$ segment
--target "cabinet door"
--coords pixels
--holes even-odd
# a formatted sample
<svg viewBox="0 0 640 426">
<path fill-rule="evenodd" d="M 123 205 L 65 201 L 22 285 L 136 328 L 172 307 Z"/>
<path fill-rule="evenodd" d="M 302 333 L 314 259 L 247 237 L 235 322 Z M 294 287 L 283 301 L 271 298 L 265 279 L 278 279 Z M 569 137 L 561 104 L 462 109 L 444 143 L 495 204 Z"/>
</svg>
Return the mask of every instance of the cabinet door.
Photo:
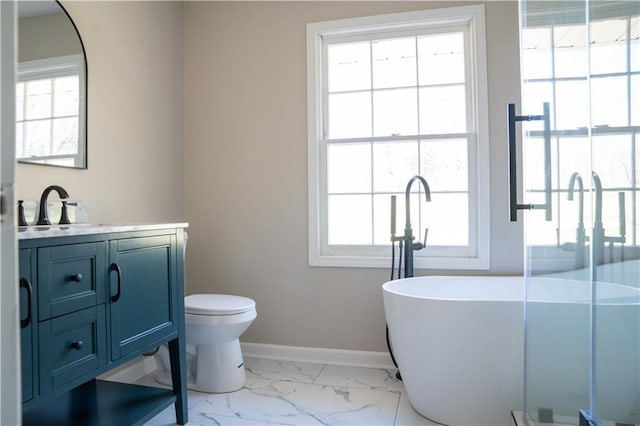
<svg viewBox="0 0 640 426">
<path fill-rule="evenodd" d="M 32 251 L 29 249 L 21 249 L 19 252 L 19 277 L 20 299 L 21 346 L 21 363 L 22 385 L 22 401 L 25 402 L 33 398 L 35 389 L 37 389 L 37 383 L 36 379 L 37 375 L 34 370 L 36 364 L 34 358 L 37 348 L 34 339 L 34 325 L 36 322 L 35 287 L 34 274 L 31 273 L 31 255 Z"/>
<path fill-rule="evenodd" d="M 163 235 L 150 237 L 132 238 L 110 241 L 109 255 L 110 259 L 110 312 L 112 361 L 142 348 L 156 344 L 160 340 L 177 333 L 178 294 L 177 290 L 176 235 Z"/>
</svg>

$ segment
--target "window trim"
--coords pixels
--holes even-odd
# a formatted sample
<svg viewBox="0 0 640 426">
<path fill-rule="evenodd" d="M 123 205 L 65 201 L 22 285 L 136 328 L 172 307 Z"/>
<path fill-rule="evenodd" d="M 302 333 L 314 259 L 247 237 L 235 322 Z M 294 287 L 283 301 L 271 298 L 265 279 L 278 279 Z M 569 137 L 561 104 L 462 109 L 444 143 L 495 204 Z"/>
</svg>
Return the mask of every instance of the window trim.
<svg viewBox="0 0 640 426">
<path fill-rule="evenodd" d="M 320 176 L 326 168 L 326 153 L 322 145 L 324 119 L 323 90 L 323 38 L 338 37 L 359 37 L 363 35 L 387 31 L 396 33 L 403 30 L 469 24 L 470 42 L 470 52 L 473 70 L 470 83 L 475 110 L 473 121 L 475 125 L 475 145 L 468 148 L 476 150 L 476 163 L 469 165 L 469 208 L 477 211 L 475 224 L 470 220 L 470 231 L 475 230 L 475 257 L 447 257 L 446 249 L 442 256 L 420 256 L 418 251 L 413 261 L 415 269 L 439 269 L 488 270 L 490 266 L 490 228 L 489 147 L 487 71 L 484 5 L 473 5 L 399 13 L 322 22 L 307 24 L 307 90 L 308 150 L 309 266 L 389 268 L 391 255 L 375 256 L 332 254 L 326 253 L 329 247 L 322 247 L 323 241 L 322 233 L 327 224 L 321 209 L 326 208 L 327 181 Z M 471 191 L 471 183 L 476 185 L 475 198 Z"/>
</svg>

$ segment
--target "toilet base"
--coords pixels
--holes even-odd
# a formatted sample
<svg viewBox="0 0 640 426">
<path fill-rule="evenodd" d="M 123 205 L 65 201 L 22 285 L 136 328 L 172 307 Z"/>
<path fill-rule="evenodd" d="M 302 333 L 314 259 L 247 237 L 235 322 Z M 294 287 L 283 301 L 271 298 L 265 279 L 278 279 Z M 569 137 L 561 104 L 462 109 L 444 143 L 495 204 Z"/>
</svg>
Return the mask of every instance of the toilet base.
<svg viewBox="0 0 640 426">
<path fill-rule="evenodd" d="M 195 366 L 186 366 L 191 374 L 187 374 L 187 387 L 196 391 L 210 393 L 227 393 L 241 389 L 246 383 L 246 374 L 239 339 L 207 345 L 200 345 L 196 347 Z M 156 381 L 166 385 L 171 385 L 170 371 L 161 371 L 156 374 Z"/>
</svg>

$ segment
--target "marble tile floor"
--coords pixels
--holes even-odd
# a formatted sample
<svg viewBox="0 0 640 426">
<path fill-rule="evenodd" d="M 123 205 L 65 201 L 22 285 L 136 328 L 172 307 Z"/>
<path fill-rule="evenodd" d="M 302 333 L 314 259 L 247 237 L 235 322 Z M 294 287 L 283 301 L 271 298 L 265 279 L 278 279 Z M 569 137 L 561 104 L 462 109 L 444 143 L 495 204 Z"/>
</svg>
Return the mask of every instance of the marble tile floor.
<svg viewBox="0 0 640 426">
<path fill-rule="evenodd" d="M 395 370 L 339 366 L 244 357 L 248 383 L 245 387 L 235 392 L 224 394 L 209 394 L 192 391 L 188 392 L 189 425 L 408 425 L 436 425 L 414 411 L 410 404 L 401 382 L 395 378 Z M 161 426 L 176 424 L 173 404 L 148 422 L 144 426 Z M 140 380 L 139 384 L 157 386 L 152 373 Z"/>
</svg>

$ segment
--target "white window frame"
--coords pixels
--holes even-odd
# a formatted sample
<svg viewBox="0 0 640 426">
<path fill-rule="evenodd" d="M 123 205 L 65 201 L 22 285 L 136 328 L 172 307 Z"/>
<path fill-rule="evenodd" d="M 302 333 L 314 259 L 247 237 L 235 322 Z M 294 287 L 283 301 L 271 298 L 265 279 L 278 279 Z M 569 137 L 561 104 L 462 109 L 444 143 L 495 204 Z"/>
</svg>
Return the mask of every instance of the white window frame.
<svg viewBox="0 0 640 426">
<path fill-rule="evenodd" d="M 50 165 L 58 165 L 50 162 L 59 159 L 73 159 L 73 168 L 85 163 L 86 132 L 84 127 L 86 120 L 85 95 L 86 80 L 83 55 L 79 54 L 69 55 L 21 62 L 18 64 L 17 81 L 20 82 L 42 79 L 51 79 L 59 77 L 74 76 L 78 76 L 79 80 L 78 143 L 78 150 L 76 154 L 55 154 L 44 156 L 17 157 L 17 161 L 24 160 L 32 163 L 40 163 Z"/>
<path fill-rule="evenodd" d="M 329 246 L 327 240 L 327 178 L 326 145 L 322 143 L 324 122 L 323 89 L 324 46 L 323 39 L 335 37 L 357 37 L 366 34 L 379 34 L 384 32 L 468 25 L 470 30 L 470 51 L 472 72 L 469 80 L 475 115 L 472 119 L 475 136 L 469 143 L 469 151 L 475 152 L 475 162 L 469 165 L 469 222 L 470 235 L 469 248 L 465 255 L 451 252 L 450 247 L 429 248 L 415 252 L 414 265 L 415 269 L 441 269 L 486 270 L 490 268 L 490 228 L 488 99 L 484 5 L 474 5 L 365 17 L 307 24 L 308 169 L 309 237 L 309 266 L 390 268 L 391 247 L 383 254 L 372 246 Z"/>
</svg>

